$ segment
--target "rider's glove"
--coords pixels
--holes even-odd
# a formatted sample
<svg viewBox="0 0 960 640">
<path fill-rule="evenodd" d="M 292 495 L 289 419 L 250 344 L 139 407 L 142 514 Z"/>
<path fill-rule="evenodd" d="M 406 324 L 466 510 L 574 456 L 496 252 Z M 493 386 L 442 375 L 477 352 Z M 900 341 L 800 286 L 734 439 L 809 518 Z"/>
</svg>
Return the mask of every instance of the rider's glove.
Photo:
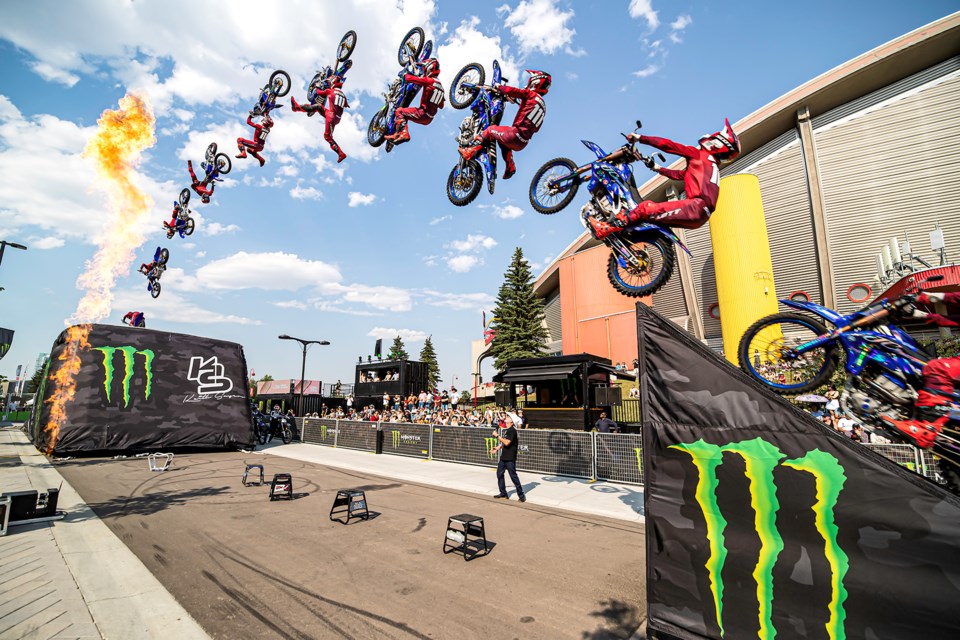
<svg viewBox="0 0 960 640">
<path fill-rule="evenodd" d="M 658 171 L 659 167 L 656 163 L 652 157 L 644 157 L 643 162 L 646 167 L 652 171 Z"/>
<path fill-rule="evenodd" d="M 934 304 L 943 302 L 945 298 L 945 294 L 941 293 L 928 292 L 924 292 L 919 295 L 917 299 L 919 303 L 924 304 Z"/>
<path fill-rule="evenodd" d="M 898 314 L 901 318 L 908 318 L 921 321 L 926 320 L 929 314 L 919 309 L 911 303 L 909 303 L 899 309 Z"/>
</svg>

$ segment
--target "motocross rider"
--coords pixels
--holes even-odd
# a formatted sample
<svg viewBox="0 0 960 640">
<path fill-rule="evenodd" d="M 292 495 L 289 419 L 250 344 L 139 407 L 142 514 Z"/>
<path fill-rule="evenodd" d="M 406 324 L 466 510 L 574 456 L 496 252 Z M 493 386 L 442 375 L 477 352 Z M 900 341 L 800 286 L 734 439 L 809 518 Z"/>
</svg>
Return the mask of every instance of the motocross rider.
<svg viewBox="0 0 960 640">
<path fill-rule="evenodd" d="M 180 225 L 181 215 L 185 213 L 189 216 L 190 210 L 181 205 L 179 201 L 174 201 L 174 207 L 171 215 L 171 219 L 169 223 L 165 222 L 164 225 L 167 231 L 167 238 L 171 239 L 175 233 L 179 231 L 180 238 L 184 238 L 185 234 L 182 225 Z"/>
<path fill-rule="evenodd" d="M 139 311 L 131 311 L 124 315 L 122 321 L 124 324 L 128 324 L 133 327 L 145 328 L 145 318 L 143 313 Z"/>
<path fill-rule="evenodd" d="M 336 126 L 340 122 L 344 108 L 349 108 L 349 104 L 340 88 L 343 83 L 342 79 L 334 73 L 330 67 L 326 67 L 323 80 L 314 88 L 310 92 L 310 104 L 300 105 L 291 95 L 291 103 L 293 112 L 306 112 L 310 117 L 315 113 L 322 113 L 325 118 L 325 126 L 324 139 L 338 155 L 338 164 L 348 157 L 333 138 L 333 132 Z"/>
<path fill-rule="evenodd" d="M 697 147 L 683 145 L 668 139 L 630 133 L 626 138 L 631 142 L 638 142 L 686 158 L 687 164 L 683 170 L 674 170 L 658 166 L 651 157 L 644 161 L 650 169 L 672 180 L 683 180 L 686 199 L 663 202 L 643 200 L 630 212 L 618 212 L 612 222 L 601 221 L 592 216 L 587 217 L 592 235 L 597 239 L 602 239 L 608 235 L 632 223 L 643 220 L 651 220 L 668 226 L 695 229 L 705 224 L 716 207 L 719 191 L 719 164 L 738 157 L 741 147 L 738 137 L 726 119 L 722 130 L 700 138 Z"/>
<path fill-rule="evenodd" d="M 193 168 L 191 160 L 188 160 L 188 170 L 190 174 L 192 182 L 191 187 L 200 196 L 203 203 L 209 203 L 215 187 L 214 181 L 223 181 L 219 176 L 219 172 L 215 162 L 208 163 L 202 161 L 201 166 L 204 171 L 205 175 L 203 180 L 198 180 Z"/>
<path fill-rule="evenodd" d="M 259 161 L 261 168 L 265 163 L 265 159 L 259 154 L 264 148 L 266 139 L 274 123 L 268 112 L 263 115 L 260 125 L 256 123 L 252 120 L 252 116 L 248 116 L 246 123 L 254 129 L 254 133 L 253 140 L 238 138 L 237 143 L 240 153 L 234 157 L 241 159 L 246 158 L 248 152 Z"/>
<path fill-rule="evenodd" d="M 519 151 L 525 148 L 534 134 L 540 130 L 545 116 L 546 108 L 543 98 L 548 92 L 552 82 L 550 74 L 537 70 L 526 70 L 530 75 L 526 87 L 522 89 L 506 85 L 494 88 L 512 101 L 520 101 L 519 109 L 512 126 L 488 126 L 474 141 L 474 146 L 459 149 L 463 159 L 469 161 L 480 151 L 484 143 L 492 139 L 497 141 L 506 164 L 503 177 L 506 181 L 517 172 L 513 157 L 513 151 Z"/>
<path fill-rule="evenodd" d="M 408 72 L 403 75 L 404 82 L 415 84 L 423 87 L 419 107 L 398 108 L 395 113 L 395 132 L 384 137 L 395 144 L 399 144 L 410 140 L 408 121 L 423 125 L 430 125 L 438 110 L 443 108 L 445 100 L 443 87 L 439 81 L 440 67 L 436 58 L 430 58 L 423 64 L 423 76 L 416 75 Z"/>
<path fill-rule="evenodd" d="M 941 409 L 950 403 L 949 398 L 937 392 L 952 394 L 960 383 L 960 357 L 935 358 L 926 363 L 922 370 L 923 387 L 918 393 L 915 418 L 911 420 L 897 421 L 887 417 L 882 418 L 922 448 L 932 447 L 941 431 L 950 431 L 952 436 L 957 438 L 957 423 L 948 424 L 948 418 Z M 943 293 L 923 292 L 917 298 L 917 304 L 929 308 L 939 303 L 946 307 L 946 315 L 914 308 L 904 315 L 939 326 L 960 327 L 960 293 Z"/>
</svg>

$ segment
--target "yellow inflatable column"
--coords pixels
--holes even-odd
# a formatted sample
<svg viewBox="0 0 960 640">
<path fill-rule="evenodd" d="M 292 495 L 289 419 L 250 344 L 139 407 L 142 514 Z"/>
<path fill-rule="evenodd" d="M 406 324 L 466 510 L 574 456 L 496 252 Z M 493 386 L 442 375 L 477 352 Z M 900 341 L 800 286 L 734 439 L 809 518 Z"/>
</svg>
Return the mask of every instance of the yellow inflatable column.
<svg viewBox="0 0 960 640">
<path fill-rule="evenodd" d="M 737 352 L 740 339 L 748 327 L 760 318 L 778 311 L 772 264 L 758 178 L 750 174 L 736 174 L 721 179 L 718 205 L 709 222 L 710 227 L 722 333 L 725 358 L 738 366 Z"/>
</svg>

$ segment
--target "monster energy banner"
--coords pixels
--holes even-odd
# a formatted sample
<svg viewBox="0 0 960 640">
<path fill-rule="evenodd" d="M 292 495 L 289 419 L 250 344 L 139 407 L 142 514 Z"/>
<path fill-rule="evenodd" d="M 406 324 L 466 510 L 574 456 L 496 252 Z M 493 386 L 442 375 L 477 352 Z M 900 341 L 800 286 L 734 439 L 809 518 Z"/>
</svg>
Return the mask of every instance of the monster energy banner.
<svg viewBox="0 0 960 640">
<path fill-rule="evenodd" d="M 637 305 L 646 483 L 648 628 L 680 638 L 954 638 L 960 623 L 960 499 L 816 421 L 762 387 L 642 304 Z"/>
<path fill-rule="evenodd" d="M 75 396 L 65 404 L 66 419 L 54 444 L 54 454 L 82 452 L 167 449 L 181 447 L 231 447 L 250 446 L 254 443 L 243 349 L 239 344 L 192 336 L 123 326 L 93 325 L 88 337 L 89 347 L 80 350 L 80 368 L 74 378 L 76 385 Z M 46 447 L 51 437 L 45 429 L 50 417 L 50 401 L 57 388 L 50 380 L 64 364 L 58 357 L 65 350 L 64 333 L 56 341 L 51 352 L 49 371 L 39 395 L 43 398 L 42 408 L 31 424 L 33 442 L 40 447 Z"/>
<path fill-rule="evenodd" d="M 485 427 L 435 426 L 433 436 L 433 450 L 432 454 L 434 459 L 486 466 L 498 466 L 499 454 L 494 451 L 499 442 L 493 435 L 494 428 Z"/>
<path fill-rule="evenodd" d="M 2 328 L 0 328 L 0 360 L 4 357 L 9 350 L 12 344 L 14 334 L 13 330 Z"/>
<path fill-rule="evenodd" d="M 425 425 L 402 423 L 381 423 L 381 429 L 383 433 L 382 453 L 386 454 L 401 455 L 422 458 L 428 458 L 431 426 Z"/>
</svg>

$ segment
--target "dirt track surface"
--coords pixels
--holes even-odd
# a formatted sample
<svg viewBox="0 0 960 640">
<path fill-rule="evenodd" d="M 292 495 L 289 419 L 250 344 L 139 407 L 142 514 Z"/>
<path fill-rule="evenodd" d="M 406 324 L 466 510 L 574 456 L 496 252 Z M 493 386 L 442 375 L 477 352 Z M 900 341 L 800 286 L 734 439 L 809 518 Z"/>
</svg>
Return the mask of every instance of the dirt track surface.
<svg viewBox="0 0 960 640">
<path fill-rule="evenodd" d="M 214 638 L 481 638 L 489 640 L 504 638 L 629 638 L 644 619 L 643 525 L 407 483 L 271 456 L 238 453 L 178 454 L 170 471 L 151 474 L 145 458 L 72 460 L 57 467 L 96 513 Z M 492 551 L 467 563 L 459 555 L 440 553 L 448 517 L 462 512 L 483 516 Z M 292 473 L 297 500 L 270 502 L 267 487 L 242 487 L 241 478 L 245 464 L 264 464 L 268 482 L 276 472 Z M 362 488 L 375 518 L 344 525 L 328 520 L 334 497 L 339 488 Z M 496 480 L 491 472 L 491 495 Z"/>
</svg>

